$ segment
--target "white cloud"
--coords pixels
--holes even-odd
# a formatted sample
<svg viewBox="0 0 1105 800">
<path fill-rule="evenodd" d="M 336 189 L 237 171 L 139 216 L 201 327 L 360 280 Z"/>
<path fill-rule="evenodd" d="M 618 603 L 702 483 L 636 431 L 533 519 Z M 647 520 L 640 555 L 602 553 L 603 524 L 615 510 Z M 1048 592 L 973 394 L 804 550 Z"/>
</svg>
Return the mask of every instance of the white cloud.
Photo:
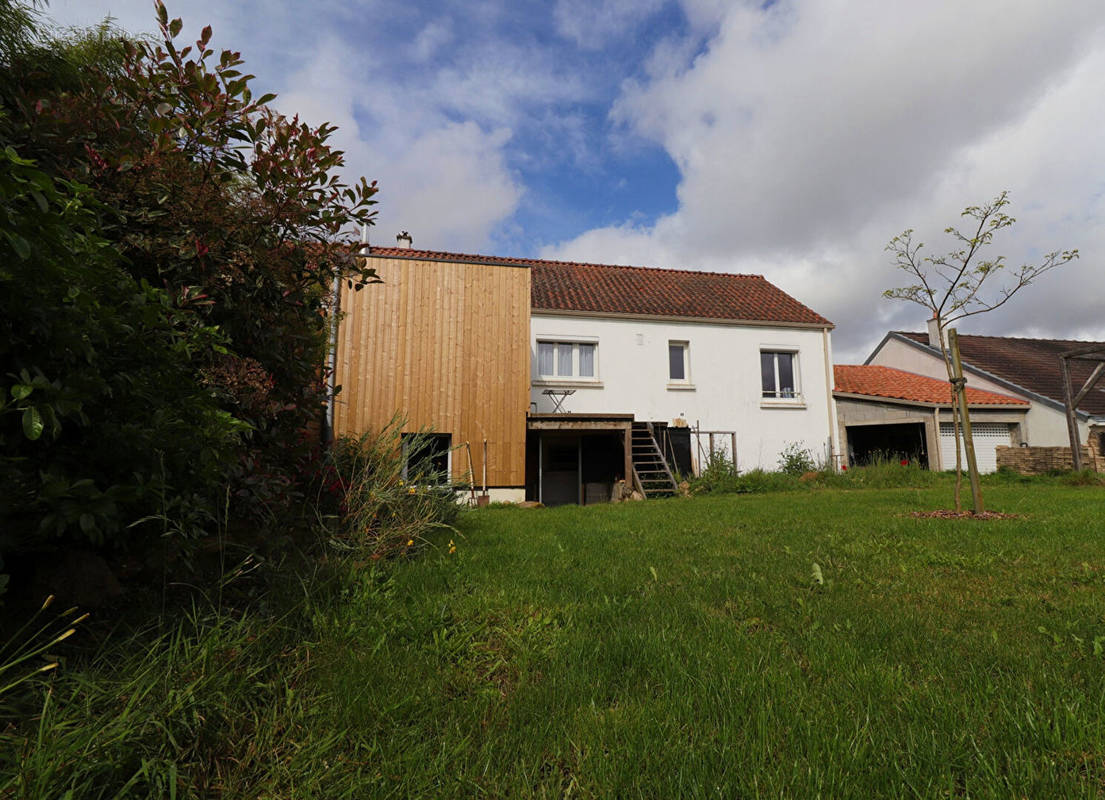
<svg viewBox="0 0 1105 800">
<path fill-rule="evenodd" d="M 430 60 L 435 55 L 445 46 L 452 41 L 454 35 L 451 27 L 445 20 L 436 19 L 425 26 L 419 33 L 414 43 L 413 52 L 416 59 L 423 62 Z"/>
<path fill-rule="evenodd" d="M 303 25 L 304 5 L 295 2 L 221 1 L 169 2 L 169 14 L 185 19 L 185 38 L 195 38 L 201 26 L 210 22 L 214 29 L 213 47 L 242 50 L 247 69 L 259 77 L 255 85 L 278 92 L 274 107 L 313 125 L 329 122 L 339 127 L 330 142 L 346 152 L 345 176 L 352 180 L 362 175 L 379 183 L 377 227 L 370 236 L 375 243 L 392 244 L 399 229 L 409 229 L 420 246 L 437 249 L 481 249 L 489 243 L 493 229 L 515 211 L 524 189 L 507 165 L 505 151 L 511 139 L 511 126 L 522 112 L 520 98 L 548 99 L 572 91 L 568 81 L 559 81 L 550 66 L 520 48 L 483 43 L 462 68 L 432 67 L 391 75 L 397 59 L 429 60 L 454 37 L 447 19 L 440 18 L 424 26 L 409 48 L 393 50 L 364 46 L 349 26 L 371 10 L 332 0 L 313 4 L 309 15 L 325 24 Z M 151 0 L 114 0 L 97 8 L 76 0 L 56 0 L 46 11 L 64 24 L 88 25 L 112 14 L 120 28 L 133 32 L 154 31 L 156 24 Z M 462 113 L 476 118 L 457 121 Z"/>
<path fill-rule="evenodd" d="M 1027 257 L 1030 246 L 1101 248 L 1103 181 L 1100 138 L 1105 108 L 1099 77 L 1105 67 L 1104 5 L 1086 2 L 1012 5 L 1002 0 L 909 4 L 879 0 L 826 0 L 729 7 L 703 50 L 678 60 L 679 47 L 668 43 L 644 79 L 626 84 L 611 116 L 631 131 L 661 143 L 680 169 L 679 209 L 647 228 L 625 226 L 594 230 L 544 252 L 553 256 L 760 272 L 838 323 L 836 351 L 854 359 L 877 340 L 888 324 L 918 329 L 923 310 L 886 307 L 880 290 L 901 281 L 888 267 L 884 244 L 904 227 L 915 227 L 937 246 L 943 226 L 955 222 L 960 209 L 1010 187 L 1022 222 L 1002 245 L 1012 262 Z M 1018 314 L 996 315 L 984 324 L 1010 332 L 1029 319 L 1052 334 L 1102 329 L 1093 301 L 1105 294 L 1105 282 L 1088 254 L 1067 276 L 1089 288 L 1069 311 L 1060 306 L 1060 282 L 1047 275 L 1014 304 Z M 696 3 L 694 14 L 709 24 L 709 10 Z"/>
<path fill-rule="evenodd" d="M 557 0 L 553 13 L 554 21 L 558 32 L 582 48 L 594 50 L 602 48 L 610 39 L 630 36 L 640 24 L 664 5 L 668 0 Z"/>
</svg>

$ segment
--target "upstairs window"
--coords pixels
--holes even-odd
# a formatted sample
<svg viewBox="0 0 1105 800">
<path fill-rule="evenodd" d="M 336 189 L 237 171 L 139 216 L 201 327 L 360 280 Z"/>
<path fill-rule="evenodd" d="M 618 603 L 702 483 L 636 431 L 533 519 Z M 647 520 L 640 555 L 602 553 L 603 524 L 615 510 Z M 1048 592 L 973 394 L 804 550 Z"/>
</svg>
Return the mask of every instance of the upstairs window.
<svg viewBox="0 0 1105 800">
<path fill-rule="evenodd" d="M 451 448 L 451 434 L 431 433 L 401 433 L 401 444 L 404 463 L 402 474 L 404 480 L 415 483 L 440 485 L 450 481 L 449 458 Z"/>
<path fill-rule="evenodd" d="M 794 399 L 799 397 L 795 353 L 779 351 L 760 351 L 761 363 L 762 397 L 766 399 Z"/>
<path fill-rule="evenodd" d="M 596 376 L 597 342 L 537 341 L 538 376 L 542 379 L 551 380 L 586 379 L 593 380 Z"/>
<path fill-rule="evenodd" d="M 673 340 L 668 342 L 669 381 L 675 383 L 684 383 L 689 382 L 689 370 L 688 365 L 689 343 L 685 341 L 677 341 Z"/>
</svg>

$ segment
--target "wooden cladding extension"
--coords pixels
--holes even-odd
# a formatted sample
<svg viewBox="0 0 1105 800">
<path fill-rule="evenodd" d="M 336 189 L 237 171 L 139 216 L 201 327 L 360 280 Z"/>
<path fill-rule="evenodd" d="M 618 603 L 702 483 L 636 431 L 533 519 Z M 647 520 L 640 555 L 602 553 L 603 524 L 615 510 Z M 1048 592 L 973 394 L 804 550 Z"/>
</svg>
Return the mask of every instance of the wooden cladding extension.
<svg viewBox="0 0 1105 800">
<path fill-rule="evenodd" d="M 425 430 L 451 434 L 454 447 L 469 440 L 476 483 L 482 481 L 484 439 L 488 439 L 487 480 L 490 487 L 524 486 L 526 419 L 529 403 L 530 354 L 529 349 L 530 276 L 529 268 L 393 258 L 370 257 L 370 263 L 384 282 L 354 291 L 343 285 L 341 300 L 342 318 L 338 335 L 337 384 L 342 387 L 335 408 L 335 433 L 341 435 L 381 429 L 398 412 L 405 420 L 404 431 Z M 462 446 L 452 453 L 452 474 L 458 480 L 468 478 L 468 457 Z"/>
</svg>

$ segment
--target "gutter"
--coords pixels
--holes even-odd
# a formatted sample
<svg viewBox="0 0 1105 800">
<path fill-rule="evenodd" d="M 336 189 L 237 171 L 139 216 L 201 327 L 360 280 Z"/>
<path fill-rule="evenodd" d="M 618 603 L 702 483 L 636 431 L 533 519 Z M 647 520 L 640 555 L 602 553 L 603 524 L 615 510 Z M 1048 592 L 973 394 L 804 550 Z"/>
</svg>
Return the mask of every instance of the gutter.
<svg viewBox="0 0 1105 800">
<path fill-rule="evenodd" d="M 832 364 L 831 351 L 830 328 L 825 326 L 822 330 L 824 366 L 827 394 L 827 412 L 830 438 L 829 445 L 829 468 L 836 473 L 838 465 L 836 459 L 837 455 L 844 455 L 840 453 L 838 419 L 833 388 L 835 381 Z"/>
</svg>

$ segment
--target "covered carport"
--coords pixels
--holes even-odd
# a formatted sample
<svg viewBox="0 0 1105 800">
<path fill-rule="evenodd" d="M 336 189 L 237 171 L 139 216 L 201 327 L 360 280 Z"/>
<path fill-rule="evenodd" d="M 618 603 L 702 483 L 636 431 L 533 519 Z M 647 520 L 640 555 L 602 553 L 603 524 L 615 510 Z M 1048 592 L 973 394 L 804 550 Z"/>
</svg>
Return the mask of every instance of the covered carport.
<svg viewBox="0 0 1105 800">
<path fill-rule="evenodd" d="M 834 369 L 835 384 L 834 396 L 843 451 L 848 465 L 864 465 L 879 460 L 907 460 L 933 470 L 949 470 L 955 467 L 956 439 L 951 431 L 952 419 L 951 393 L 948 382 L 888 367 L 871 365 L 836 365 Z M 967 397 L 980 465 L 984 472 L 996 469 L 996 446 L 1017 444 L 1024 440 L 1023 427 L 1029 404 L 1025 400 L 967 386 Z"/>
</svg>

